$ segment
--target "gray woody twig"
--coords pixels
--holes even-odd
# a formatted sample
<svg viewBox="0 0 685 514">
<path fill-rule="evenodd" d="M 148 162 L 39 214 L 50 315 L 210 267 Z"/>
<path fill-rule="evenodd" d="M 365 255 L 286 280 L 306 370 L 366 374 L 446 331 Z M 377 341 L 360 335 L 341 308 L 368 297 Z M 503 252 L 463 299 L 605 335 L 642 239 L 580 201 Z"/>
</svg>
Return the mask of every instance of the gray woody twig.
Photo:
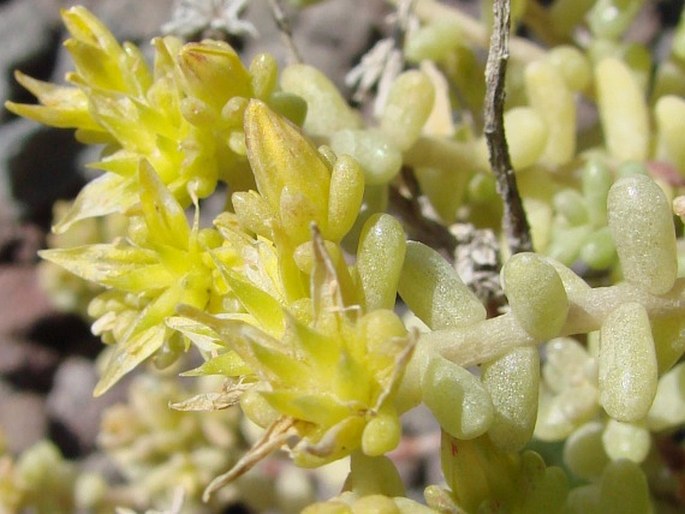
<svg viewBox="0 0 685 514">
<path fill-rule="evenodd" d="M 506 65 L 509 55 L 510 5 L 510 0 L 495 0 L 493 4 L 494 10 L 494 24 L 486 66 L 485 128 L 484 130 L 489 152 L 490 163 L 496 178 L 497 190 L 504 203 L 503 226 L 511 254 L 532 250 L 530 230 L 519 194 L 506 140 L 503 120 Z"/>
</svg>

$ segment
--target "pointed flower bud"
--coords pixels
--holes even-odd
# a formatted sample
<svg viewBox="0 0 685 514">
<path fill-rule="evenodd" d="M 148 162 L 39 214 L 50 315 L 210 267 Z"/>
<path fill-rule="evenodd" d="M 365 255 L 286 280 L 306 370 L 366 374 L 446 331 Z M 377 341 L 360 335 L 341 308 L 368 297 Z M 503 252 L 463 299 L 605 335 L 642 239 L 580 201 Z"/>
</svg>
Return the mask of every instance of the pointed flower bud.
<svg viewBox="0 0 685 514">
<path fill-rule="evenodd" d="M 237 54 L 227 43 L 218 41 L 206 41 L 201 43 L 191 43 L 183 46 L 178 57 L 178 63 L 184 82 L 185 89 L 188 95 L 196 97 L 215 109 L 220 110 L 228 100 L 235 96 L 249 97 L 252 91 L 250 75 Z"/>
<path fill-rule="evenodd" d="M 330 189 L 331 173 L 326 163 L 314 146 L 303 136 L 299 129 L 292 124 L 285 118 L 271 110 L 266 104 L 258 100 L 251 100 L 245 111 L 245 132 L 247 148 L 247 156 L 255 176 L 255 180 L 260 194 L 270 205 L 283 227 L 295 244 L 300 244 L 309 239 L 310 225 L 314 221 L 327 239 L 328 203 Z"/>
</svg>

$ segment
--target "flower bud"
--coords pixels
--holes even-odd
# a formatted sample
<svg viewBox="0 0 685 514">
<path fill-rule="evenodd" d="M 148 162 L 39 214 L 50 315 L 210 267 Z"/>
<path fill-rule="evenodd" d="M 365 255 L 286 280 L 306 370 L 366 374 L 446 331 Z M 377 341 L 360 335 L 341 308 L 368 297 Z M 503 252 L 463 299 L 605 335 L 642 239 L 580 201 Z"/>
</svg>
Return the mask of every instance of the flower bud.
<svg viewBox="0 0 685 514">
<path fill-rule="evenodd" d="M 251 80 L 248 72 L 242 63 L 237 53 L 226 43 L 215 41 L 199 43 L 190 43 L 183 46 L 178 57 L 178 62 L 188 95 L 196 97 L 219 111 L 229 99 L 235 96 L 250 96 L 251 90 Z"/>
</svg>

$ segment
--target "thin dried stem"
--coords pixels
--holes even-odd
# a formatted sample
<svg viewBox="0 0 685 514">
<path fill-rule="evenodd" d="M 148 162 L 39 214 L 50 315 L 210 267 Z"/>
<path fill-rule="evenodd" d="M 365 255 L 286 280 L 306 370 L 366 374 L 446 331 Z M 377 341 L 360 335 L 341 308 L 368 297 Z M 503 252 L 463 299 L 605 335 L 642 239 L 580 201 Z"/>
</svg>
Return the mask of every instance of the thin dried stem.
<svg viewBox="0 0 685 514">
<path fill-rule="evenodd" d="M 302 63 L 303 60 L 297 46 L 295 45 L 289 20 L 280 3 L 280 0 L 269 0 L 271 7 L 274 20 L 285 44 L 289 51 L 291 59 L 294 63 Z"/>
<path fill-rule="evenodd" d="M 266 429 L 261 437 L 243 457 L 227 472 L 213 479 L 203 493 L 203 501 L 208 502 L 212 494 L 222 487 L 239 477 L 251 469 L 259 462 L 285 444 L 287 440 L 293 433 L 294 422 L 292 418 L 286 417 L 281 417 L 276 420 Z"/>
<path fill-rule="evenodd" d="M 391 186 L 389 192 L 390 206 L 390 212 L 402 222 L 409 239 L 419 241 L 435 249 L 449 262 L 453 262 L 457 243 L 456 239 L 444 225 L 425 216 L 418 201 L 420 193 L 418 184 L 415 177 L 408 168 L 403 168 L 401 175 L 404 187 Z"/>
<path fill-rule="evenodd" d="M 510 0 L 494 0 L 494 24 L 486 66 L 485 124 L 484 132 L 488 147 L 490 163 L 496 177 L 497 191 L 504 201 L 503 227 L 511 254 L 532 250 L 530 230 L 519 193 L 506 139 L 503 117 L 505 94 L 505 84 L 506 66 L 509 56 Z"/>
</svg>

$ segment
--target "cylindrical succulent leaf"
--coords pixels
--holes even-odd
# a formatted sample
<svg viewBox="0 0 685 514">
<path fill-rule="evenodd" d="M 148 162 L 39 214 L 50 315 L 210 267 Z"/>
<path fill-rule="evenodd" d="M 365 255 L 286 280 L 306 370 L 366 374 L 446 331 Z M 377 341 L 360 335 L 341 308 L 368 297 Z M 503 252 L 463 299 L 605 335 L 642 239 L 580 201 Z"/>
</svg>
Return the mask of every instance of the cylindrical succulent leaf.
<svg viewBox="0 0 685 514">
<path fill-rule="evenodd" d="M 636 303 L 627 303 L 618 307 L 607 316 L 600 329 L 600 348 L 598 357 L 600 402 L 608 414 L 616 420 L 629 422 L 640 420 L 646 416 L 652 404 L 656 392 L 658 375 L 655 349 L 648 316 L 644 307 Z"/>
<path fill-rule="evenodd" d="M 407 251 L 399 283 L 399 294 L 414 313 L 432 329 L 438 329 L 468 325 L 486 318 L 485 308 L 463 282 L 455 270 L 437 251 L 419 242 L 411 241 L 407 243 Z"/>
<path fill-rule="evenodd" d="M 424 402 L 434 415 L 444 431 L 459 439 L 472 439 L 486 432 L 492 424 L 494 417 L 493 407 L 489 394 L 478 378 L 467 370 L 438 355 L 431 357 L 423 375 L 421 384 Z"/>
<path fill-rule="evenodd" d="M 380 128 L 393 142 L 402 151 L 407 150 L 417 139 L 431 112 L 436 93 L 429 77 L 421 71 L 415 70 L 410 70 L 399 75 L 392 84 L 380 121 Z"/>
<path fill-rule="evenodd" d="M 558 334 L 566 319 L 569 307 L 569 301 L 562 280 L 553 266 L 536 254 L 528 252 L 513 255 L 505 264 L 502 270 L 502 284 L 514 315 L 524 329 L 532 336 L 538 340 L 550 339 Z"/>
<path fill-rule="evenodd" d="M 368 311 L 379 309 L 392 309 L 395 304 L 395 300 L 406 251 L 406 241 L 404 231 L 400 223 L 393 217 L 387 214 L 374 214 L 368 220 L 363 227 L 357 252 L 357 267 L 364 296 L 365 306 Z"/>
<path fill-rule="evenodd" d="M 646 103 L 642 92 L 631 71 L 625 63 L 617 58 L 607 57 L 597 64 L 595 68 L 595 85 L 597 93 L 597 102 L 607 147 L 611 154 L 619 160 L 644 160 L 647 156 L 649 148 L 649 119 Z"/>
<path fill-rule="evenodd" d="M 494 407 L 495 417 L 489 432 L 489 436 L 495 445 L 506 451 L 518 451 L 528 443 L 533 434 L 537 413 L 540 372 L 540 361 L 537 347 L 518 347 L 503 356 L 483 366 L 482 373 L 482 380 L 490 395 Z"/>
<path fill-rule="evenodd" d="M 677 259 L 675 231 L 673 223 L 671 207 L 660 187 L 646 175 L 636 174 L 619 179 L 611 188 L 608 197 L 608 224 L 615 242 L 625 279 L 645 289 L 651 294 L 664 294 L 672 288 L 677 274 Z"/>
</svg>

